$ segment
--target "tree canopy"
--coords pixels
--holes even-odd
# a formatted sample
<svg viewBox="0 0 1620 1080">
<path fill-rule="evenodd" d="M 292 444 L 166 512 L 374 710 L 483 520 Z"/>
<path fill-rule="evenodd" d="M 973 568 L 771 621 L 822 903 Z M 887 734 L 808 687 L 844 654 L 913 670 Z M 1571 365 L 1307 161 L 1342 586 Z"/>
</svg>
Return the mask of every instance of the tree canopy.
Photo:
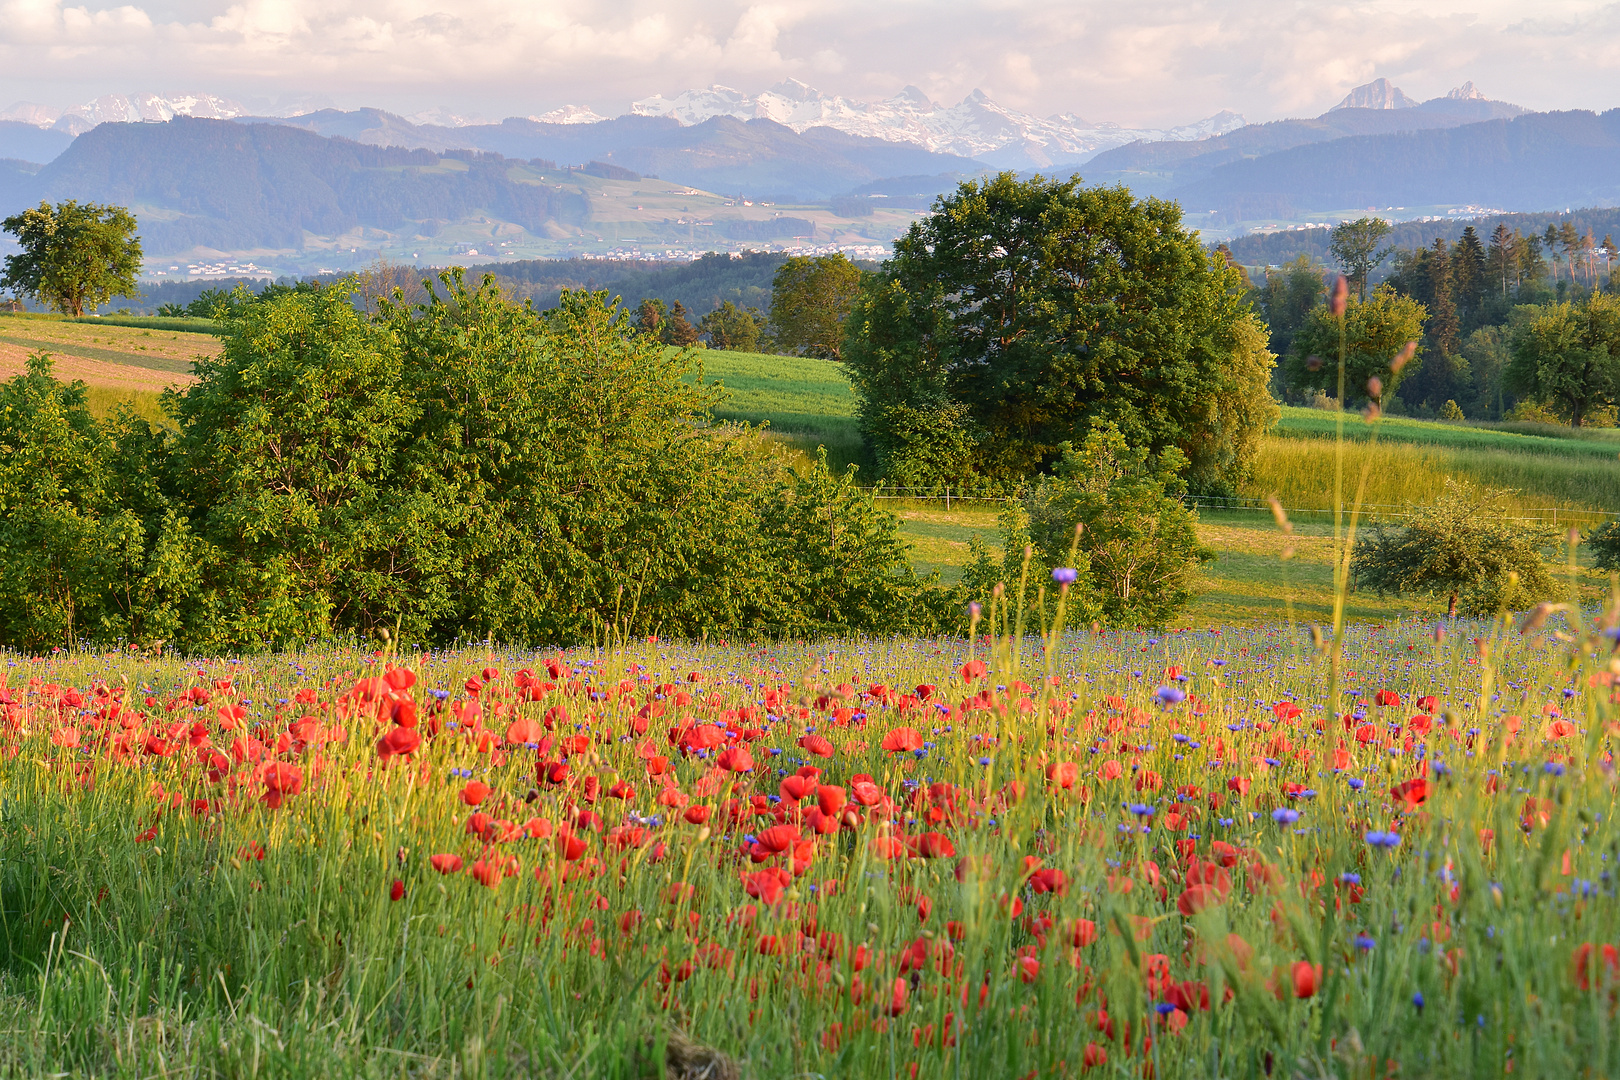
<svg viewBox="0 0 1620 1080">
<path fill-rule="evenodd" d="M 1341 340 L 1344 351 L 1346 398 L 1364 398 L 1370 396 L 1369 380 L 1380 379 L 1383 397 L 1390 395 L 1418 366 L 1409 361 L 1397 372 L 1392 363 L 1410 343 L 1421 339 L 1426 310 L 1415 300 L 1384 286 L 1374 291 L 1364 303 L 1351 298 L 1342 317 L 1334 317 L 1326 306 L 1313 308 L 1294 336 L 1285 369 L 1290 385 L 1298 389 L 1320 389 L 1336 394 Z M 1421 347 L 1415 354 L 1421 358 Z"/>
<path fill-rule="evenodd" d="M 778 351 L 836 360 L 842 359 L 844 323 L 859 293 L 863 272 L 842 253 L 824 256 L 790 258 L 774 274 L 770 319 L 773 344 Z"/>
<path fill-rule="evenodd" d="M 22 252 L 6 256 L 0 286 L 28 296 L 65 314 L 77 317 L 117 296 L 138 297 L 137 277 L 142 264 L 142 249 L 135 218 L 126 208 L 67 200 L 54 206 L 46 203 L 5 219 L 0 228 L 16 236 Z"/>
<path fill-rule="evenodd" d="M 1620 299 L 1611 294 L 1595 293 L 1580 303 L 1559 303 L 1523 309 L 1510 332 L 1510 359 L 1503 374 L 1507 388 L 1542 401 L 1554 401 L 1566 410 L 1572 427 L 1580 427 L 1595 408 L 1620 402 Z"/>
<path fill-rule="evenodd" d="M 971 469 L 980 476 L 1010 483 L 1055 465 L 1063 443 L 1079 443 L 1097 424 L 1114 423 L 1129 443 L 1157 454 L 1174 445 L 1188 457 L 1191 482 L 1202 490 L 1230 490 L 1242 478 L 1256 451 L 1259 435 L 1276 415 L 1267 388 L 1273 360 L 1261 325 L 1243 302 L 1239 272 L 1207 253 L 1170 201 L 1134 199 L 1125 188 L 1084 188 L 1079 178 L 1021 180 L 1006 172 L 992 180 L 966 182 L 896 242 L 894 257 L 870 278 L 847 323 L 844 355 L 856 392 L 861 428 L 883 470 L 932 457 L 960 468 L 961 442 L 971 443 Z M 952 445 L 932 454 L 921 447 L 931 427 Z"/>
<path fill-rule="evenodd" d="M 355 308 L 352 288 L 286 290 L 227 312 L 222 354 L 199 363 L 197 383 L 164 399 L 176 429 L 164 434 L 129 416 L 102 423 L 89 416 L 82 386 L 55 381 L 45 360 L 0 387 L 0 442 L 10 448 L 0 474 L 0 644 L 34 650 L 52 644 L 165 641 L 185 651 L 259 650 L 386 629 L 423 644 L 478 637 L 528 645 L 598 640 L 608 631 L 663 635 L 915 632 L 951 621 L 945 595 L 913 572 L 895 520 L 823 460 L 801 469 L 759 432 L 710 420 L 715 391 L 685 379 L 694 354 L 664 347 L 602 293 L 569 293 L 548 313 L 506 301 L 490 278 L 476 288 L 447 273 L 425 303 L 386 302 L 373 314 Z"/>
<path fill-rule="evenodd" d="M 1391 252 L 1390 248 L 1380 246 L 1393 229 L 1389 222 L 1375 217 L 1364 217 L 1356 220 L 1343 222 L 1333 228 L 1330 235 L 1330 251 L 1361 301 L 1367 298 L 1368 279 L 1371 273 Z"/>
</svg>

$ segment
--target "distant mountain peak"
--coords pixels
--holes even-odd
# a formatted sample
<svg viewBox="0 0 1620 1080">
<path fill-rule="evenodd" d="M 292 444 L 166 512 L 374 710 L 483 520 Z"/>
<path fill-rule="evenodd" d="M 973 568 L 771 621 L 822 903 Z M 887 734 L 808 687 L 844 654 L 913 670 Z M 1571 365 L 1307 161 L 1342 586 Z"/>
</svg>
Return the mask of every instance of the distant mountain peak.
<svg viewBox="0 0 1620 1080">
<path fill-rule="evenodd" d="M 148 92 L 130 94 L 107 94 L 85 103 L 64 109 L 19 102 L 0 114 L 0 119 L 20 120 L 38 127 L 64 130 L 75 136 L 103 122 L 165 122 L 177 115 L 202 118 L 229 119 L 246 115 L 248 110 L 238 102 L 210 94 L 189 92 L 164 95 Z"/>
<path fill-rule="evenodd" d="M 588 106 L 578 105 L 566 105 L 542 114 L 528 117 L 528 119 L 542 123 L 566 125 L 592 124 L 605 121 L 607 118 L 598 114 Z"/>
<path fill-rule="evenodd" d="M 1355 88 L 1338 104 L 1334 106 L 1334 110 L 1350 108 L 1395 109 L 1414 107 L 1420 103 L 1407 95 L 1387 79 L 1381 77 L 1369 83 Z"/>
<path fill-rule="evenodd" d="M 1445 95 L 1447 99 L 1460 100 L 1487 100 L 1485 94 L 1476 87 L 1471 80 L 1452 90 Z"/>
<path fill-rule="evenodd" d="M 1189 141 L 1225 133 L 1244 125 L 1243 117 L 1228 111 L 1193 124 L 1167 129 L 1135 129 L 1109 123 L 1092 124 L 1071 114 L 1042 118 L 1000 106 L 979 88 L 952 107 L 934 102 L 916 86 L 908 86 L 886 101 L 866 102 L 828 95 L 798 80 L 790 78 L 754 96 L 725 86 L 688 90 L 669 99 L 659 95 L 632 102 L 633 115 L 671 117 L 689 126 L 725 115 L 739 120 L 768 119 L 801 134 L 814 127 L 830 128 L 846 134 L 920 146 L 931 151 L 984 160 L 999 167 L 1041 168 L 1078 164 L 1101 151 L 1135 141 Z"/>
</svg>

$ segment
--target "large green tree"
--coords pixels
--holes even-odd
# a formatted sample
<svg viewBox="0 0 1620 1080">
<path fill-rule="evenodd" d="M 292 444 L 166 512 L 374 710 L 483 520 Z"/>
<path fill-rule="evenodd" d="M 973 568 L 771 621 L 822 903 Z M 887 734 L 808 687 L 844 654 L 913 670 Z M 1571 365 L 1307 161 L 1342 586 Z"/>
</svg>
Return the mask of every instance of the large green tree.
<svg viewBox="0 0 1620 1080">
<path fill-rule="evenodd" d="M 1296 335 L 1284 368 L 1290 386 L 1297 391 L 1319 389 L 1337 395 L 1341 343 L 1344 355 L 1346 399 L 1367 398 L 1370 379 L 1377 377 L 1382 384 L 1382 394 L 1387 397 L 1417 366 L 1411 361 L 1395 372 L 1392 363 L 1410 341 L 1420 341 L 1426 312 L 1420 303 L 1385 286 L 1374 291 L 1364 303 L 1351 298 L 1342 316 L 1334 316 L 1326 306 L 1314 309 Z"/>
<path fill-rule="evenodd" d="M 1520 310 L 1510 337 L 1511 358 L 1503 375 L 1508 389 L 1540 401 L 1557 403 L 1569 415 L 1571 427 L 1580 427 L 1594 409 L 1620 401 L 1620 297 L 1596 292 L 1581 303 L 1558 303 Z"/>
<path fill-rule="evenodd" d="M 126 208 L 67 200 L 52 207 L 48 202 L 5 219 L 0 228 L 16 236 L 22 251 L 6 257 L 0 286 L 31 297 L 65 314 L 77 317 L 117 296 L 138 297 L 137 279 L 142 263 L 142 250 L 135 217 Z"/>
<path fill-rule="evenodd" d="M 774 274 L 770 319 L 772 342 L 779 351 L 835 360 L 842 359 L 844 323 L 860 291 L 863 272 L 842 253 L 824 256 L 790 258 Z"/>
<path fill-rule="evenodd" d="M 1363 301 L 1367 298 L 1369 277 L 1372 271 L 1392 252 L 1392 248 L 1380 246 L 1393 229 L 1389 222 L 1375 217 L 1365 217 L 1352 221 L 1341 222 L 1330 231 L 1330 251 L 1348 280 L 1350 286 Z"/>
<path fill-rule="evenodd" d="M 991 180 L 966 182 L 896 242 L 894 256 L 869 282 L 849 319 L 844 355 L 856 391 L 861 427 L 881 465 L 903 450 L 918 458 L 918 422 L 937 415 L 953 447 L 970 438 L 975 472 L 1010 483 L 1053 466 L 1064 442 L 1078 443 L 1099 423 L 1116 424 L 1129 443 L 1157 453 L 1175 445 L 1187 455 L 1191 481 L 1201 489 L 1232 489 L 1250 465 L 1260 433 L 1274 415 L 1267 387 L 1272 363 L 1263 329 L 1243 298 L 1239 273 L 1211 254 L 1182 223 L 1175 203 L 1136 199 L 1124 188 L 1085 188 L 1079 178 L 1022 180 L 1007 172 Z"/>
</svg>

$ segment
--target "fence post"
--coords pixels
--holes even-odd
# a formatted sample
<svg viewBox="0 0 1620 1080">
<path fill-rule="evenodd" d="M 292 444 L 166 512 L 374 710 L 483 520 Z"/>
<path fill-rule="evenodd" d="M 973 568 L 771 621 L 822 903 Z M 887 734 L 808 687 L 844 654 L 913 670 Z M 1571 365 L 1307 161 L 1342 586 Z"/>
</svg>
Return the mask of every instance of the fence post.
<svg viewBox="0 0 1620 1080">
<path fill-rule="evenodd" d="M 950 486 L 946 484 L 945 491 L 945 501 L 947 512 L 949 512 L 951 508 L 951 501 Z"/>
</svg>

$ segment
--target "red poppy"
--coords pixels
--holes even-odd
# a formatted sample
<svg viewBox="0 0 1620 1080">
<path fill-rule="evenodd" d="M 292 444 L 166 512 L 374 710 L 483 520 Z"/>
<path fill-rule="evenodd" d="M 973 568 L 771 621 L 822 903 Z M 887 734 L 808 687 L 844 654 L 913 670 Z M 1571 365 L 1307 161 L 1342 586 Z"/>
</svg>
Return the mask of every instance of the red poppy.
<svg viewBox="0 0 1620 1080">
<path fill-rule="evenodd" d="M 1379 706 L 1396 706 L 1400 704 L 1401 700 L 1397 692 L 1389 690 L 1379 690 L 1375 696 L 1375 704 Z"/>
<path fill-rule="evenodd" d="M 406 894 L 406 888 L 401 880 L 396 879 L 391 883 L 389 894 L 391 901 L 396 902 L 404 898 Z"/>
<path fill-rule="evenodd" d="M 1591 990 L 1591 975 L 1598 974 L 1595 970 L 1594 945 L 1590 943 L 1582 943 L 1575 951 L 1572 958 L 1572 970 L 1574 979 L 1582 992 Z M 1602 964 L 1604 969 L 1601 974 L 1601 982 L 1614 982 L 1620 974 L 1620 950 L 1611 944 L 1602 944 L 1601 949 Z"/>
<path fill-rule="evenodd" d="M 1045 772 L 1046 779 L 1049 783 L 1066 790 L 1073 787 L 1078 778 L 1079 772 L 1079 767 L 1077 763 L 1069 762 L 1055 762 L 1048 765 Z"/>
<path fill-rule="evenodd" d="M 963 665 L 960 671 L 961 677 L 964 682 L 971 682 L 977 679 L 987 677 L 987 666 L 982 660 L 972 660 Z"/>
<path fill-rule="evenodd" d="M 1199 883 L 1190 885 L 1182 891 L 1177 902 L 1177 909 L 1183 915 L 1189 917 L 1220 902 L 1220 894 L 1210 885 Z"/>
<path fill-rule="evenodd" d="M 430 859 L 430 863 L 434 869 L 442 874 L 449 874 L 459 872 L 464 865 L 461 856 L 454 854 L 441 853 L 432 855 Z"/>
<path fill-rule="evenodd" d="M 950 857 L 955 855 L 955 850 L 949 838 L 938 832 L 930 831 L 922 834 L 915 839 L 914 851 L 917 857 L 928 858 Z"/>
<path fill-rule="evenodd" d="M 893 753 L 914 751 L 922 749 L 923 741 L 921 733 L 910 727 L 900 727 L 889 732 L 883 739 L 881 744 L 884 751 Z"/>
<path fill-rule="evenodd" d="M 1422 777 L 1416 777 L 1391 787 L 1391 795 L 1396 801 L 1404 803 L 1409 810 L 1422 804 L 1426 801 L 1428 793 L 1428 781 Z"/>
<path fill-rule="evenodd" d="M 385 759 L 395 756 L 406 756 L 412 753 L 421 745 L 422 737 L 415 728 L 405 727 L 393 727 L 378 743 L 378 755 Z"/>
<path fill-rule="evenodd" d="M 887 1011 L 889 1015 L 897 1017 L 906 1011 L 909 992 L 909 983 L 904 978 L 896 978 L 892 985 L 890 1000 Z"/>
<path fill-rule="evenodd" d="M 725 770 L 739 773 L 753 771 L 754 763 L 748 748 L 741 746 L 727 748 L 721 752 L 717 760 L 718 766 Z"/>
<path fill-rule="evenodd" d="M 479 806 L 492 790 L 488 785 L 480 781 L 475 780 L 470 782 L 462 788 L 459 794 L 460 800 L 468 806 Z"/>
<path fill-rule="evenodd" d="M 797 745 L 813 755 L 823 757 L 831 757 L 834 752 L 833 744 L 823 736 L 812 734 L 803 736 L 799 739 Z"/>
<path fill-rule="evenodd" d="M 1322 966 L 1310 964 L 1307 960 L 1293 962 L 1291 972 L 1295 998 L 1306 999 L 1313 997 L 1318 991 L 1322 978 Z"/>
</svg>

